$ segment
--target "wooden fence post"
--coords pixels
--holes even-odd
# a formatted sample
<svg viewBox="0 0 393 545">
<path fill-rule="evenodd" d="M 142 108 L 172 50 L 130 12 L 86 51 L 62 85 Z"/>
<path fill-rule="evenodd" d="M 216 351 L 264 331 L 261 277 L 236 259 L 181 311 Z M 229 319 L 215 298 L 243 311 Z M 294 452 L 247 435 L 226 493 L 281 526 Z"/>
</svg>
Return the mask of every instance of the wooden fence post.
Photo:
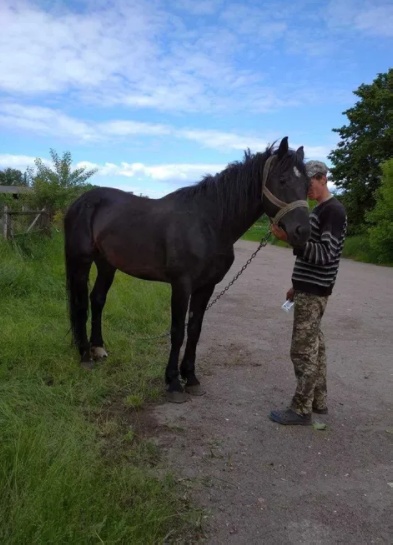
<svg viewBox="0 0 393 545">
<path fill-rule="evenodd" d="M 4 205 L 3 212 L 3 236 L 6 241 L 8 238 L 10 227 L 10 220 L 11 220 L 10 216 L 8 212 L 8 206 L 6 205 Z"/>
</svg>

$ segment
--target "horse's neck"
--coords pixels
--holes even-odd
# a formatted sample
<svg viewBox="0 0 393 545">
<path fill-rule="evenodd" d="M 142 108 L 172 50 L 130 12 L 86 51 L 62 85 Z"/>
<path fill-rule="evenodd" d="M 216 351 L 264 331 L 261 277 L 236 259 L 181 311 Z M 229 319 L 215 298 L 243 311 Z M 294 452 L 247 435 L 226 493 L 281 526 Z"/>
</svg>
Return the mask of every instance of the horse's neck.
<svg viewBox="0 0 393 545">
<path fill-rule="evenodd" d="M 229 237 L 232 243 L 236 242 L 257 220 L 264 212 L 264 207 L 262 203 L 261 193 L 262 187 L 262 178 L 263 174 L 258 175 L 259 165 L 250 165 L 255 168 L 249 168 L 249 187 L 244 189 L 244 193 L 238 197 L 239 206 L 236 206 L 236 196 L 232 192 L 231 199 L 224 199 L 228 203 L 234 200 L 233 197 L 235 197 L 235 206 L 230 205 L 222 218 L 222 224 L 221 229 L 224 235 Z M 247 193 L 247 198 L 243 195 Z"/>
<path fill-rule="evenodd" d="M 232 243 L 236 242 L 259 218 L 263 213 L 263 209 L 262 202 L 254 202 L 249 204 L 248 212 L 237 215 L 233 215 L 233 217 L 225 217 L 222 224 L 222 231 L 224 235 L 229 237 Z"/>
</svg>

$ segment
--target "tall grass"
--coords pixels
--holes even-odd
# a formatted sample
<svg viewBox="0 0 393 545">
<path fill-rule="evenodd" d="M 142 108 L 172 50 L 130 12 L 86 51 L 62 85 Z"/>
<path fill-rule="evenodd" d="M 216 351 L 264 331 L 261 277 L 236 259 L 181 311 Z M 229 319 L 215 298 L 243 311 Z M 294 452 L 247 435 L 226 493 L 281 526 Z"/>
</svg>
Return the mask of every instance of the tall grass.
<svg viewBox="0 0 393 545">
<path fill-rule="evenodd" d="M 388 261 L 383 262 L 380 258 L 379 253 L 375 248 L 374 250 L 367 232 L 365 234 L 353 235 L 346 238 L 343 250 L 343 257 L 355 260 L 356 261 L 381 265 L 392 266 L 393 263 Z"/>
<path fill-rule="evenodd" d="M 141 437 L 135 425 L 135 412 L 147 402 L 160 397 L 167 349 L 165 340 L 146 341 L 137 337 L 159 334 L 169 326 L 169 288 L 165 285 L 143 282 L 119 274 L 109 295 L 104 318 L 104 332 L 110 354 L 110 359 L 90 373 L 79 368 L 75 351 L 70 344 L 65 301 L 62 237 L 58 232 L 52 239 L 21 238 L 16 246 L 0 241 L 0 314 L 2 318 L 0 354 L 0 544 L 85 544 L 96 543 L 147 544 L 160 543 L 168 533 L 179 531 L 189 523 L 187 509 L 178 497 L 177 486 L 171 476 L 161 477 L 159 453 L 154 443 Z"/>
<path fill-rule="evenodd" d="M 268 232 L 270 224 L 269 219 L 265 216 L 264 216 L 251 226 L 251 227 L 242 237 L 242 239 L 250 241 L 260 242 L 264 236 L 265 237 Z"/>
</svg>

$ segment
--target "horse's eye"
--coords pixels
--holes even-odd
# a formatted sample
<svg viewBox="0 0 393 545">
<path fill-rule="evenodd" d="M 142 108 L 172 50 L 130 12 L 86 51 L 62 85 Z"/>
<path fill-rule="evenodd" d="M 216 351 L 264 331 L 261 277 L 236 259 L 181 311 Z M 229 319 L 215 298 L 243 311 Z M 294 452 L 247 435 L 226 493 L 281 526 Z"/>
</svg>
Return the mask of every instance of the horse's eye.
<svg viewBox="0 0 393 545">
<path fill-rule="evenodd" d="M 281 183 L 279 184 L 283 186 L 286 185 L 286 178 L 282 177 L 283 178 L 280 178 L 279 182 Z"/>
</svg>

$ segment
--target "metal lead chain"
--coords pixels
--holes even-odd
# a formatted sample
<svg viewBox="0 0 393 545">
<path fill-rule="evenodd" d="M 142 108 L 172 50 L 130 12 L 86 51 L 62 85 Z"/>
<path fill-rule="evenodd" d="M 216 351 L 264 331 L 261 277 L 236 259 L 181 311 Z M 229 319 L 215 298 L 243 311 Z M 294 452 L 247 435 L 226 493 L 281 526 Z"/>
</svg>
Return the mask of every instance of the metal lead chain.
<svg viewBox="0 0 393 545">
<path fill-rule="evenodd" d="M 224 289 L 216 296 L 214 300 L 210 302 L 206 308 L 206 312 L 223 296 L 243 273 L 255 257 L 260 250 L 262 248 L 266 246 L 271 234 L 270 228 L 265 237 L 261 241 L 257 249 L 252 254 L 245 264 Z"/>
</svg>

